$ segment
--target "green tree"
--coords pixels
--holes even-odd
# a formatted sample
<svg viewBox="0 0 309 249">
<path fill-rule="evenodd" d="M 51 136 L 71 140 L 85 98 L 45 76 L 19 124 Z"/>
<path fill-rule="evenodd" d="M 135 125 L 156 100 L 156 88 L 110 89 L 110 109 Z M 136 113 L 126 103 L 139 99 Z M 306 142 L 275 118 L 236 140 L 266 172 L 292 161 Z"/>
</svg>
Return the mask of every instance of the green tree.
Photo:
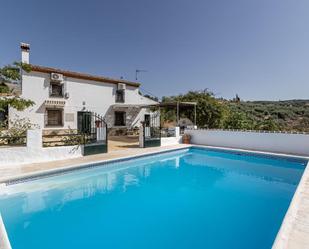
<svg viewBox="0 0 309 249">
<path fill-rule="evenodd" d="M 7 65 L 1 68 L 0 69 L 0 93 L 8 93 L 11 91 L 10 90 L 6 84 L 7 83 L 11 83 L 20 84 L 21 76 L 21 70 L 23 70 L 27 72 L 31 71 L 31 66 L 28 64 L 23 63 L 19 62 L 15 62 L 11 65 Z M 0 111 L 4 111 L 4 107 L 10 106 L 20 111 L 21 111 L 35 104 L 34 103 L 34 102 L 30 100 L 24 99 L 18 96 L 14 96 L 4 97 L 0 97 Z"/>
<path fill-rule="evenodd" d="M 31 65 L 19 62 L 15 62 L 11 65 L 7 65 L 1 68 L 0 69 L 0 111 L 6 116 L 6 111 L 9 106 L 19 111 L 22 111 L 30 106 L 34 105 L 34 101 L 22 98 L 13 93 L 7 84 L 9 83 L 16 84 L 21 84 L 20 79 L 21 81 L 21 70 L 28 72 L 31 70 Z M 8 116 L 5 119 L 0 121 L 0 129 L 6 129 L 8 124 Z"/>
<path fill-rule="evenodd" d="M 245 113 L 237 111 L 234 111 L 230 110 L 224 121 L 224 125 L 223 125 L 225 129 L 239 129 L 248 130 L 252 129 L 253 125 L 253 121 L 247 117 Z"/>
<path fill-rule="evenodd" d="M 265 119 L 257 123 L 255 127 L 256 130 L 274 131 L 276 131 L 280 130 L 280 126 L 271 118 L 266 118 L 268 119 Z"/>
<path fill-rule="evenodd" d="M 213 93 L 206 89 L 201 91 L 190 91 L 186 94 L 182 95 L 167 97 L 162 97 L 162 102 L 177 102 L 175 101 L 184 102 L 197 102 L 196 120 L 199 127 L 212 128 L 221 128 L 223 124 L 223 120 L 225 115 L 226 115 L 227 109 L 224 103 L 220 101 L 215 98 Z M 193 121 L 194 119 L 194 113 L 193 108 L 188 108 L 181 110 L 180 117 L 186 117 Z"/>
</svg>

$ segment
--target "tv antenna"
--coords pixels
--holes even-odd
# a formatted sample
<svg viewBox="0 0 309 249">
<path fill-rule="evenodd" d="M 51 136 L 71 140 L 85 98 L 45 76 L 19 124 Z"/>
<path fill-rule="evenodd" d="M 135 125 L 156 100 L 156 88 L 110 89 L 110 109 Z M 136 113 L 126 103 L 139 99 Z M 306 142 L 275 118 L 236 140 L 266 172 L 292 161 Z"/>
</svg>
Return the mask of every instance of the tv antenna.
<svg viewBox="0 0 309 249">
<path fill-rule="evenodd" d="M 137 82 L 138 80 L 138 74 L 140 73 L 147 72 L 147 70 L 136 69 L 135 74 L 135 78 Z"/>
</svg>

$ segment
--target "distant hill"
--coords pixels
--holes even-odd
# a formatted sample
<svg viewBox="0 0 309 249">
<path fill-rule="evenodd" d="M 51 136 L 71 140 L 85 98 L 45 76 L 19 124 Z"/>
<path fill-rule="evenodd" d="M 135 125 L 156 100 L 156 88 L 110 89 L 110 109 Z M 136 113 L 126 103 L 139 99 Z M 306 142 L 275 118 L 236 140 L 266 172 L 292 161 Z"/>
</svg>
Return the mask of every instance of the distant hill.
<svg viewBox="0 0 309 249">
<path fill-rule="evenodd" d="M 230 108 L 232 110 L 237 112 L 246 113 L 247 117 L 257 122 L 267 119 L 271 119 L 272 121 L 276 123 L 280 130 L 291 131 L 298 131 L 309 132 L 309 100 L 286 100 L 284 101 L 242 101 L 238 102 L 232 101 L 227 101 L 226 103 Z"/>
<path fill-rule="evenodd" d="M 210 128 L 252 130 L 279 131 L 286 131 L 309 132 L 309 100 L 296 100 L 274 101 L 242 101 L 237 94 L 233 100 L 229 100 L 221 98 L 216 98 L 214 94 L 207 89 L 203 90 L 195 91 L 190 91 L 184 94 L 173 96 L 163 97 L 161 102 L 196 102 L 196 119 L 198 127 L 206 128 Z M 163 122 L 172 122 L 176 121 L 175 110 L 168 110 L 161 109 L 161 115 Z M 180 110 L 180 117 L 185 117 L 194 120 L 194 112 L 192 108 L 185 109 L 184 108 Z"/>
</svg>

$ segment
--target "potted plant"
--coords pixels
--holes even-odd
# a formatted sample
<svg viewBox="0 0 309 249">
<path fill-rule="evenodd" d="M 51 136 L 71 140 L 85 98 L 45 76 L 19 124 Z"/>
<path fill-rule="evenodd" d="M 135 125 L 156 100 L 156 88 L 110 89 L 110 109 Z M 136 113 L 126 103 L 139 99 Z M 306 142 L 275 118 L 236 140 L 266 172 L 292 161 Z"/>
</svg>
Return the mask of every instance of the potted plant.
<svg viewBox="0 0 309 249">
<path fill-rule="evenodd" d="M 185 144 L 190 144 L 191 136 L 188 134 L 184 134 L 182 137 L 182 142 Z"/>
</svg>

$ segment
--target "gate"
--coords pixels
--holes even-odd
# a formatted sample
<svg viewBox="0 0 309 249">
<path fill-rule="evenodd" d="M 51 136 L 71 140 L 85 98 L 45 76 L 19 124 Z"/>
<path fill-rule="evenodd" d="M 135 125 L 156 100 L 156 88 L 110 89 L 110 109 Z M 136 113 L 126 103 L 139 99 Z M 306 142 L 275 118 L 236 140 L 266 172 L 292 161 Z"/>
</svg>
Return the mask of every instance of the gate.
<svg viewBox="0 0 309 249">
<path fill-rule="evenodd" d="M 147 119 L 145 116 L 145 121 L 143 124 L 143 146 L 144 148 L 149 147 L 154 147 L 161 146 L 161 130 L 160 117 L 160 113 L 158 112 L 155 113 L 147 116 Z"/>
<path fill-rule="evenodd" d="M 78 129 L 79 133 L 83 135 L 83 155 L 90 155 L 102 153 L 107 153 L 108 149 L 108 143 L 107 145 L 108 138 L 108 134 L 107 125 L 101 115 L 92 112 L 86 111 L 84 112 L 78 112 Z"/>
</svg>

